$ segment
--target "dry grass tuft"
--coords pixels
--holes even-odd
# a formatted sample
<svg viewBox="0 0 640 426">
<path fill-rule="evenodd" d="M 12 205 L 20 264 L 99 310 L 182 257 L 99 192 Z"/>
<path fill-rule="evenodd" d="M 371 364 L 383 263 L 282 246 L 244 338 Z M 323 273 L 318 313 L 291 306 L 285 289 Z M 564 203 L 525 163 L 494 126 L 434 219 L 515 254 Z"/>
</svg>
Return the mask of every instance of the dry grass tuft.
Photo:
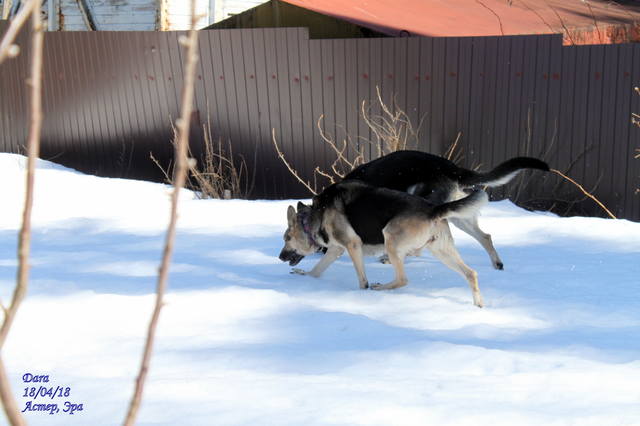
<svg viewBox="0 0 640 426">
<path fill-rule="evenodd" d="M 225 148 L 221 138 L 214 142 L 212 135 L 210 121 L 203 125 L 204 135 L 203 154 L 199 160 L 194 157 L 192 151 L 188 147 L 188 175 L 185 187 L 193 191 L 199 199 L 229 199 L 246 198 L 252 189 L 248 177 L 248 170 L 246 162 L 241 155 L 237 161 L 234 157 L 232 143 L 228 142 Z M 172 163 L 166 169 L 151 153 L 150 158 L 162 172 L 167 183 L 172 184 L 174 180 Z M 174 127 L 174 145 L 176 131 Z"/>
</svg>

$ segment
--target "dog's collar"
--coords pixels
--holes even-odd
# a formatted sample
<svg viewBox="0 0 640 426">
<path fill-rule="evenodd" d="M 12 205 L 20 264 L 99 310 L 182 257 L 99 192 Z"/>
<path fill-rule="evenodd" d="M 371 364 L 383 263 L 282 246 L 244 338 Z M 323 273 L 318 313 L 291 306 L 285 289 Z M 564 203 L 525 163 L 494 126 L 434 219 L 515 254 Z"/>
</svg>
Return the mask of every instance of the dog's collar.
<svg viewBox="0 0 640 426">
<path fill-rule="evenodd" d="M 298 219 L 306 236 L 311 245 L 318 248 L 322 247 L 316 240 L 310 227 L 309 218 L 310 220 L 310 216 L 309 212 L 304 214 L 298 214 Z"/>
</svg>

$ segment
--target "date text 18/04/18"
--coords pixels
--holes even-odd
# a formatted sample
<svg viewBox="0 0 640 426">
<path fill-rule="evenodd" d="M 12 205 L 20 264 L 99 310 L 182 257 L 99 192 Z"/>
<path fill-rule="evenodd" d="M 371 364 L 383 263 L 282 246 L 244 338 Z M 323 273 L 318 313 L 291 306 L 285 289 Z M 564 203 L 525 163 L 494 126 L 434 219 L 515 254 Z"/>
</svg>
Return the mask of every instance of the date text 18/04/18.
<svg viewBox="0 0 640 426">
<path fill-rule="evenodd" d="M 52 401 L 57 398 L 67 398 L 71 396 L 71 387 L 55 386 L 52 383 L 50 386 L 44 385 L 32 386 L 24 388 L 23 398 L 28 398 L 33 399 L 26 402 L 22 412 L 45 412 L 51 415 L 62 412 L 71 415 L 83 411 L 83 404 L 79 404 L 66 401 L 60 406 L 56 403 L 42 403 L 37 399 Z M 23 374 L 23 382 L 28 383 L 50 383 L 49 375 L 34 375 L 30 373 Z"/>
</svg>

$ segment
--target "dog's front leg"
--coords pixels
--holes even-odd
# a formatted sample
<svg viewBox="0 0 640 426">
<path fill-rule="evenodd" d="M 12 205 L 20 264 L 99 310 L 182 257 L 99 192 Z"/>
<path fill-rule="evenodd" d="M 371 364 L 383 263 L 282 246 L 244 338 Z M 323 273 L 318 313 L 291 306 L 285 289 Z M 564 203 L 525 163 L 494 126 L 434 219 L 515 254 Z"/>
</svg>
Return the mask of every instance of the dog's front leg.
<svg viewBox="0 0 640 426">
<path fill-rule="evenodd" d="M 301 269 L 295 268 L 292 269 L 291 273 L 303 275 L 309 275 L 316 278 L 320 277 L 323 272 L 338 258 L 344 253 L 344 248 L 337 246 L 331 246 L 311 271 L 305 271 Z"/>
<path fill-rule="evenodd" d="M 347 250 L 350 256 L 355 267 L 359 282 L 360 289 L 366 289 L 369 287 L 364 268 L 364 261 L 363 257 L 362 243 L 359 237 L 356 237 L 347 243 Z"/>
</svg>

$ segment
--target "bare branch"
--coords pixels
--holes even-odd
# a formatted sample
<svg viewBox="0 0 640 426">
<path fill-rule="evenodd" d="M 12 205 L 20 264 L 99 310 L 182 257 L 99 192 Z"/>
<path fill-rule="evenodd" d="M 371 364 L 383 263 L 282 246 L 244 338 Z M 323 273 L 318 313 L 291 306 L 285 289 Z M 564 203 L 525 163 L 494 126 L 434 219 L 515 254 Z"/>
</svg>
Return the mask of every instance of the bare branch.
<svg viewBox="0 0 640 426">
<path fill-rule="evenodd" d="M 451 161 L 455 151 L 458 143 L 462 134 L 463 133 L 459 131 L 456 138 L 454 142 L 450 147 L 445 154 L 445 158 Z"/>
<path fill-rule="evenodd" d="M 33 203 L 35 165 L 39 152 L 39 148 L 42 118 L 42 59 L 43 35 L 39 13 L 34 13 L 32 42 L 33 48 L 31 63 L 31 75 L 28 81 L 30 88 L 30 120 L 27 147 L 28 154 L 25 193 L 25 202 L 19 239 L 17 284 L 8 313 L 0 329 L 0 349 L 4 345 L 8 332 L 18 307 L 26 292 L 29 268 L 28 261 L 30 249 L 31 214 Z"/>
<path fill-rule="evenodd" d="M 24 6 L 27 16 L 31 11 L 32 27 L 32 41 L 30 75 L 28 82 L 30 89 L 30 116 L 27 146 L 28 151 L 26 177 L 24 209 L 18 243 L 18 267 L 15 287 L 10 306 L 5 311 L 5 315 L 0 332 L 0 350 L 2 349 L 21 303 L 27 293 L 29 274 L 29 260 L 31 241 L 31 217 L 34 195 L 35 166 L 39 151 L 42 122 L 42 78 L 43 42 L 44 38 L 38 0 L 33 0 Z M 3 361 L 0 356 L 0 398 L 9 422 L 13 425 L 25 425 L 26 423 L 21 414 L 13 397 Z"/>
<path fill-rule="evenodd" d="M 380 87 L 376 85 L 376 91 L 377 99 L 382 109 L 387 115 L 392 116 L 394 115 L 390 112 L 390 111 L 387 105 L 383 102 L 381 94 Z"/>
<path fill-rule="evenodd" d="M 335 181 L 334 177 L 325 172 L 324 172 L 317 166 L 314 170 L 316 173 L 326 178 L 330 181 L 331 185 L 335 183 Z"/>
<path fill-rule="evenodd" d="M 578 183 L 561 172 L 555 169 L 551 169 L 551 171 L 559 175 L 573 184 L 581 190 L 585 195 L 593 200 L 613 219 L 617 219 L 617 217 L 608 209 L 594 196 L 588 192 Z"/>
<path fill-rule="evenodd" d="M 15 39 L 32 11 L 38 9 L 41 1 L 35 0 L 30 0 L 22 7 L 10 23 L 9 27 L 0 43 L 0 65 L 8 57 L 14 57 L 18 55 L 20 50 L 18 46 L 14 44 Z"/>
<path fill-rule="evenodd" d="M 10 385 L 8 387 L 9 380 L 6 371 L 3 359 L 0 356 L 0 383 L 3 383 L 0 387 L 0 399 L 2 402 L 7 418 L 12 426 L 22 426 L 27 424 L 22 416 L 11 391 Z"/>
<path fill-rule="evenodd" d="M 283 162 L 291 174 L 310 191 L 314 195 L 318 195 L 315 189 L 311 187 L 310 183 L 305 181 L 301 178 L 293 167 L 289 164 L 281 150 L 278 147 L 275 135 L 275 128 L 272 129 L 272 139 L 278 156 Z"/>
<path fill-rule="evenodd" d="M 324 117 L 324 114 L 321 114 L 317 122 L 317 127 L 318 127 L 321 138 L 334 150 L 337 155 L 337 157 L 333 164 L 334 165 L 339 162 L 343 161 L 351 168 L 353 168 L 353 164 L 344 156 L 345 151 L 347 148 L 347 143 L 348 142 L 344 141 L 344 145 L 342 149 L 339 149 L 333 140 L 326 135 L 322 129 L 321 123 Z"/>
<path fill-rule="evenodd" d="M 501 34 L 502 35 L 504 36 L 505 35 L 502 22 L 500 17 L 496 12 L 481 1 L 480 0 L 476 0 L 477 3 L 481 5 L 485 8 L 489 10 L 493 15 L 495 15 L 498 20 L 500 28 Z"/>
<path fill-rule="evenodd" d="M 604 41 L 602 35 L 598 26 L 598 22 L 596 17 L 590 4 L 589 0 L 583 0 L 583 4 L 584 2 L 586 4 L 593 19 L 594 25 L 598 34 L 599 41 L 600 43 L 604 43 Z"/>
<path fill-rule="evenodd" d="M 380 88 L 376 85 L 376 101 L 381 110 L 381 115 L 371 115 L 371 107 L 367 108 L 366 101 L 362 101 L 361 106 L 361 112 L 363 120 L 367 125 L 374 136 L 376 140 L 362 139 L 372 145 L 377 152 L 377 157 L 400 150 L 404 150 L 413 147 L 417 147 L 419 142 L 419 132 L 425 116 L 421 119 L 417 128 L 414 127 L 408 115 L 397 103 L 396 96 L 393 97 L 393 108 L 395 112 L 385 103 L 380 92 Z"/>
<path fill-rule="evenodd" d="M 519 0 L 526 8 L 537 16 L 554 34 L 556 31 L 537 11 L 533 9 L 523 0 Z"/>
<path fill-rule="evenodd" d="M 146 378 L 148 373 L 159 317 L 168 280 L 168 273 L 171 261 L 176 231 L 178 203 L 180 190 L 185 184 L 188 165 L 187 157 L 189 134 L 189 125 L 193 103 L 197 57 L 198 34 L 196 30 L 197 18 L 195 10 L 196 4 L 195 0 L 191 0 L 191 25 L 187 36 L 182 36 L 180 42 L 187 49 L 185 62 L 184 83 L 182 90 L 181 105 L 181 117 L 175 122 L 178 132 L 175 150 L 176 166 L 174 177 L 174 189 L 171 196 L 171 214 L 165 238 L 165 242 L 162 259 L 158 276 L 155 305 L 149 325 L 142 359 L 135 385 L 135 390 L 123 425 L 130 426 L 135 423 L 141 402 Z"/>
<path fill-rule="evenodd" d="M 381 111 L 381 115 L 372 115 L 365 99 L 360 106 L 363 119 L 376 139 L 372 140 L 362 137 L 357 138 L 368 143 L 378 152 L 372 157 L 377 158 L 388 153 L 407 148 L 411 140 L 415 141 L 416 147 L 419 141 L 418 133 L 423 121 L 421 118 L 418 128 L 414 128 L 408 115 L 398 106 L 395 95 L 393 99 L 393 108 L 383 102 L 380 87 L 376 86 L 376 100 Z M 273 133 L 273 142 L 279 157 L 283 162 L 291 174 L 311 192 L 315 195 L 317 187 L 317 175 L 327 179 L 332 184 L 343 178 L 350 172 L 366 161 L 363 144 L 356 144 L 348 133 L 343 127 L 338 125 L 345 133 L 345 138 L 338 142 L 323 127 L 324 114 L 318 118 L 317 127 L 322 141 L 332 150 L 335 155 L 333 162 L 324 171 L 318 166 L 314 169 L 313 178 L 314 183 L 313 187 L 301 178 L 297 172 L 286 160 L 275 139 L 275 129 Z"/>
<path fill-rule="evenodd" d="M 153 155 L 154 154 L 150 152 L 150 158 L 155 165 L 160 169 L 164 176 L 167 183 L 171 183 L 172 181 L 170 176 L 169 175 L 170 165 L 166 170 Z"/>
<path fill-rule="evenodd" d="M 554 7 L 550 5 L 547 3 L 549 7 L 554 13 L 560 22 L 567 36 L 571 42 L 572 45 L 576 45 L 575 41 L 572 36 L 564 21 Z"/>
</svg>

